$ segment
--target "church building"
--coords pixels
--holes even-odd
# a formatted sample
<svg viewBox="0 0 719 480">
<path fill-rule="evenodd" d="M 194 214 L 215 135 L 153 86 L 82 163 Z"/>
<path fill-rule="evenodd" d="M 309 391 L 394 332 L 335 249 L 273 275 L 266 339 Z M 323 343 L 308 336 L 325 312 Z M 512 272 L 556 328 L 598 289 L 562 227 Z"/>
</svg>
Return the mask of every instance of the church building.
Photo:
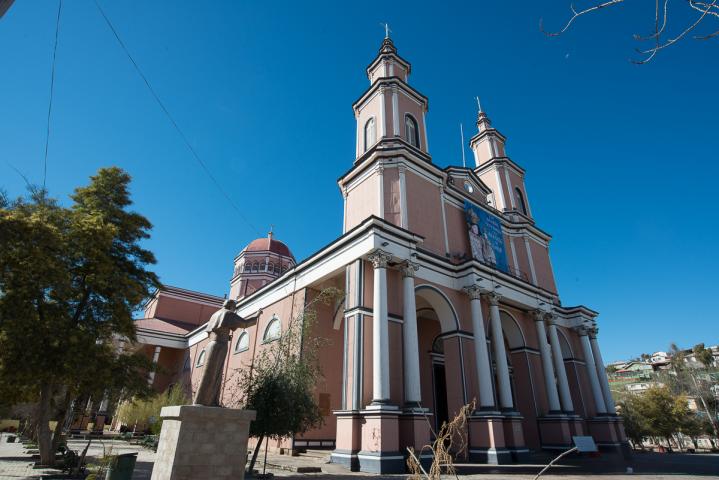
<svg viewBox="0 0 719 480">
<path fill-rule="evenodd" d="M 627 445 L 621 419 L 616 415 L 597 338 L 597 312 L 587 307 L 562 305 L 548 255 L 551 236 L 537 225 L 524 182 L 525 170 L 506 155 L 506 137 L 494 128 L 486 112 L 478 111 L 477 131 L 469 143 L 474 155 L 474 167 L 437 167 L 430 154 L 426 122 L 429 100 L 410 84 L 411 67 L 387 36 L 366 71 L 369 87 L 352 106 L 357 124 L 356 157 L 337 181 L 344 205 L 341 236 L 298 263 L 287 246 L 270 235 L 253 241 L 236 257 L 229 292 L 241 317 L 255 319 L 256 325 L 233 333 L 224 374 L 225 380 L 252 363 L 258 352 L 277 339 L 308 303 L 327 287 L 339 288 L 345 295 L 341 305 L 319 305 L 312 334 L 327 340 L 319 355 L 324 376 L 315 392 L 325 420 L 324 425 L 295 438 L 287 438 L 270 446 L 283 449 L 330 448 L 332 461 L 362 472 L 404 472 L 407 446 L 417 450 L 430 442 L 434 430 L 468 403 L 476 405 L 468 423 L 469 454 L 471 462 L 508 463 L 523 461 L 531 451 L 567 449 L 574 435 L 591 435 L 603 450 L 622 451 Z M 150 380 L 158 390 L 180 381 L 191 387 L 200 377 L 208 338 L 203 325 L 221 305 L 223 298 L 169 287 L 156 293 L 146 306 L 144 319 L 138 320 L 138 338 L 150 357 L 165 368 Z M 233 393 L 228 388 L 223 394 L 228 403 Z"/>
</svg>

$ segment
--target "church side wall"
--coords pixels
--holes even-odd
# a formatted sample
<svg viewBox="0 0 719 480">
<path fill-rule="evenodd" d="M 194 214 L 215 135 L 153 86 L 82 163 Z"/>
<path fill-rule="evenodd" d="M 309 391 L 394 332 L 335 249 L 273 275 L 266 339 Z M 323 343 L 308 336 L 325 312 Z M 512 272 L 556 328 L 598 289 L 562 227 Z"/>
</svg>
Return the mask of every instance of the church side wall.
<svg viewBox="0 0 719 480">
<path fill-rule="evenodd" d="M 538 285 L 546 290 L 556 293 L 557 290 L 549 258 L 549 253 L 548 248 L 541 245 L 529 238 L 529 243 L 536 273 Z"/>
<path fill-rule="evenodd" d="M 445 251 L 439 187 L 407 170 L 406 176 L 409 229 L 425 238 L 422 248 L 444 257 Z"/>
</svg>

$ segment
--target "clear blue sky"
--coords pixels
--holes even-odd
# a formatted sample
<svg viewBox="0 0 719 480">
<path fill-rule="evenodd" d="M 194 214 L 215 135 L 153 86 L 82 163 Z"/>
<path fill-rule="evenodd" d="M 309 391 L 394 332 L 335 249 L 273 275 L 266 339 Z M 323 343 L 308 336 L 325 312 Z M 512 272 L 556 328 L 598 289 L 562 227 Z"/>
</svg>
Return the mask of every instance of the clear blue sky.
<svg viewBox="0 0 719 480">
<path fill-rule="evenodd" d="M 668 49 L 648 66 L 631 65 L 632 33 L 647 33 L 653 21 L 653 3 L 641 11 L 624 7 L 585 18 L 561 39 L 547 39 L 537 29 L 540 16 L 552 27 L 567 19 L 567 2 L 512 2 L 383 2 L 325 2 L 110 2 L 101 3 L 148 77 L 211 170 L 263 236 L 273 223 L 277 237 L 288 243 L 299 261 L 341 234 L 342 202 L 335 180 L 353 164 L 355 126 L 351 104 L 368 86 L 363 70 L 374 57 L 384 34 L 378 22 L 389 21 L 399 53 L 413 64 L 412 85 L 429 97 L 428 134 L 433 161 L 442 166 L 460 163 L 458 124 L 463 121 L 468 137 L 474 130 L 476 94 L 495 124 L 508 138 L 508 155 L 527 170 L 527 188 L 538 225 L 554 236 L 550 252 L 564 305 L 583 304 L 600 311 L 601 339 L 606 362 L 666 348 L 672 340 L 686 347 L 698 342 L 717 343 L 718 223 L 716 194 L 719 97 L 716 93 L 719 43 L 688 40 Z M 52 194 L 63 199 L 101 166 L 118 165 L 132 174 L 135 207 L 155 224 L 149 246 L 158 256 L 157 271 L 164 283 L 221 295 L 228 291 L 233 256 L 258 233 L 242 221 L 203 173 L 155 103 L 90 0 L 63 2 L 47 183 Z M 17 1 L 0 21 L 0 186 L 13 196 L 23 193 L 23 181 L 10 165 L 41 184 L 49 79 L 57 2 Z"/>
</svg>

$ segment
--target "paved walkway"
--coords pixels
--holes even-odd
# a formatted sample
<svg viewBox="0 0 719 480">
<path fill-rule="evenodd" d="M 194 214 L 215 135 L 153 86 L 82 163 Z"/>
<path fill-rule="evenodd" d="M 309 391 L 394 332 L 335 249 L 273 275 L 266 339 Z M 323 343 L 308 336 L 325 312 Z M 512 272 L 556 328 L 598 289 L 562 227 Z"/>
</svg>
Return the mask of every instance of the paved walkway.
<svg viewBox="0 0 719 480">
<path fill-rule="evenodd" d="M 663 480 L 696 480 L 710 478 L 719 478 L 719 454 L 672 454 L 638 453 L 628 465 L 623 461 L 606 458 L 594 459 L 575 458 L 562 465 L 553 467 L 550 474 L 541 477 L 548 480 L 578 480 L 590 477 L 594 480 L 630 480 L 639 477 Z M 370 476 L 376 479 L 405 479 L 408 475 L 388 475 L 378 476 L 348 471 L 340 466 L 328 463 L 329 451 L 310 451 L 298 457 L 268 454 L 268 471 L 286 480 L 314 477 L 327 479 L 356 480 Z M 7 443 L 4 434 L 0 439 L 0 480 L 40 478 L 40 474 L 56 472 L 56 470 L 36 470 L 32 468 L 33 462 L 20 443 Z M 155 454 L 150 450 L 118 440 L 94 439 L 88 452 L 88 463 L 92 463 L 105 452 L 115 454 L 138 452 L 138 457 L 133 480 L 150 480 Z M 458 465 L 461 478 L 469 480 L 502 480 L 510 477 L 514 480 L 531 480 L 542 467 L 540 462 L 534 464 L 505 466 L 477 465 Z M 87 442 L 80 440 L 70 440 L 68 447 L 81 453 Z M 296 474 L 297 467 L 319 467 L 323 473 Z M 263 451 L 261 451 L 255 469 L 262 470 Z M 634 474 L 626 474 L 626 466 L 632 466 Z"/>
</svg>

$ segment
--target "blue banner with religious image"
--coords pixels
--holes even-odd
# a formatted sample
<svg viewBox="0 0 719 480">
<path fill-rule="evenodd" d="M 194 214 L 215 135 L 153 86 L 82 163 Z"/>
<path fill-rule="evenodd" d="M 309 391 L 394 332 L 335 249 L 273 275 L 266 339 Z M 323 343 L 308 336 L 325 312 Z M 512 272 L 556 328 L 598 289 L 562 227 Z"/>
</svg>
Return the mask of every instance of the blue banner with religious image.
<svg viewBox="0 0 719 480">
<path fill-rule="evenodd" d="M 505 272 L 509 272 L 502 226 L 499 218 L 479 208 L 465 200 L 464 206 L 469 237 L 473 257 L 481 262 L 492 265 Z"/>
</svg>

